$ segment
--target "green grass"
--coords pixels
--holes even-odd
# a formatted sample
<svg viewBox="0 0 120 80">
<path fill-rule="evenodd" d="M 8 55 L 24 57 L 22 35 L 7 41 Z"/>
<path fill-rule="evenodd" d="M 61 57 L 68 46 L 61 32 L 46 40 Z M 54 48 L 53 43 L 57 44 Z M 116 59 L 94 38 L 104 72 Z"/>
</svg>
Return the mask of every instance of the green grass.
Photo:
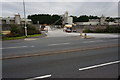
<svg viewBox="0 0 120 80">
<path fill-rule="evenodd" d="M 42 35 L 40 34 L 36 34 L 32 35 L 28 35 L 27 37 L 29 38 L 30 37 L 36 37 Z"/>
<path fill-rule="evenodd" d="M 25 36 L 22 36 L 18 37 L 5 37 L 1 39 L 3 40 L 12 40 L 23 39 L 27 37 Z M 42 35 L 40 34 L 35 34 L 33 35 L 28 35 L 27 38 L 33 37 L 37 37 Z"/>
</svg>

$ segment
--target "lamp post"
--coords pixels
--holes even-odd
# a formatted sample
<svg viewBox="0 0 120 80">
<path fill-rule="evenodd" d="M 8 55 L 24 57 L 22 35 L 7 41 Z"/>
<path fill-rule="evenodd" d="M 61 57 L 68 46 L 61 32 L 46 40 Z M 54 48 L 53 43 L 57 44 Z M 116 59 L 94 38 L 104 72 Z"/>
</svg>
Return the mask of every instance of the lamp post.
<svg viewBox="0 0 120 80">
<path fill-rule="evenodd" d="M 25 30 L 25 35 L 27 39 L 27 31 L 26 20 L 26 15 L 25 8 L 25 4 L 24 0 L 23 1 L 24 15 L 25 22 L 24 26 Z"/>
</svg>

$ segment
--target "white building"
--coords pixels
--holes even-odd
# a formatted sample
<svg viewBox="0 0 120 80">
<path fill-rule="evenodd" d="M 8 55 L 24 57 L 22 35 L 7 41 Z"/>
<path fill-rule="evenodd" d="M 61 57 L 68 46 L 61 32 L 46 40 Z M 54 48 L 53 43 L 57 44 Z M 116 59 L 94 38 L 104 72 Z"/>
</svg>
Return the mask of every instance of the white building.
<svg viewBox="0 0 120 80">
<path fill-rule="evenodd" d="M 89 22 L 100 22 L 100 19 L 89 19 Z"/>
<path fill-rule="evenodd" d="M 106 21 L 106 17 L 102 15 L 100 19 L 89 19 L 89 22 L 75 22 L 75 24 L 80 25 L 116 25 L 120 24 L 120 19 L 115 19 L 115 22 L 108 22 Z"/>
<path fill-rule="evenodd" d="M 118 23 L 112 22 L 108 22 L 108 25 L 118 25 Z"/>
<path fill-rule="evenodd" d="M 3 18 L 1 16 L 0 20 L 0 24 L 25 24 L 25 19 L 20 17 L 19 13 L 18 15 L 17 13 L 14 17 L 11 17 Z M 26 23 L 29 24 L 33 23 L 32 22 L 32 20 L 30 19 L 26 19 Z"/>
<path fill-rule="evenodd" d="M 113 20 L 116 20 L 112 22 L 107 22 L 107 25 L 120 25 L 120 18 L 118 18 Z"/>
<path fill-rule="evenodd" d="M 117 18 L 117 20 L 116 18 L 114 22 L 116 23 L 120 23 L 120 18 Z"/>
<path fill-rule="evenodd" d="M 100 19 L 89 19 L 89 22 L 75 22 L 75 24 L 80 25 L 99 25 L 100 23 Z"/>
<path fill-rule="evenodd" d="M 103 14 L 100 19 L 100 23 L 101 25 L 105 25 L 106 23 L 105 19 L 106 21 L 106 18 Z"/>
<path fill-rule="evenodd" d="M 72 25 L 73 23 L 73 17 L 68 16 L 68 13 L 67 10 L 63 16 L 63 24 L 68 24 Z"/>
<path fill-rule="evenodd" d="M 99 25 L 99 22 L 75 22 L 76 25 Z"/>
<path fill-rule="evenodd" d="M 83 25 L 99 25 L 99 22 L 84 22 Z"/>
<path fill-rule="evenodd" d="M 67 22 L 67 23 L 72 25 L 73 23 L 73 17 L 68 17 Z"/>
</svg>

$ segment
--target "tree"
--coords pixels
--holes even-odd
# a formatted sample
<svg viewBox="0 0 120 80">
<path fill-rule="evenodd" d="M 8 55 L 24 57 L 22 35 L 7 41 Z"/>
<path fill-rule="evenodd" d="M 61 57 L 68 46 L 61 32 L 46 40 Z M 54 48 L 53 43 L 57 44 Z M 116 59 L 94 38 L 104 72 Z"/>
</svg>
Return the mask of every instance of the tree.
<svg viewBox="0 0 120 80">
<path fill-rule="evenodd" d="M 113 18 L 107 17 L 106 20 L 108 22 L 114 22 L 116 20 Z"/>
<path fill-rule="evenodd" d="M 83 15 L 77 18 L 77 22 L 88 22 L 89 21 L 89 17 L 87 15 Z"/>
<path fill-rule="evenodd" d="M 94 16 L 90 15 L 89 18 L 90 19 L 101 19 L 97 16 Z"/>
<path fill-rule="evenodd" d="M 70 16 L 73 17 L 73 22 L 77 22 L 77 16 Z"/>
<path fill-rule="evenodd" d="M 33 14 L 35 15 L 30 15 L 29 14 L 28 19 L 31 19 L 33 22 L 33 24 L 37 24 L 37 22 L 38 20 L 40 24 L 52 24 L 56 22 L 54 21 L 56 21 L 61 18 L 60 17 L 59 15 L 55 15 L 43 14 Z M 61 24 L 63 22 L 60 20 L 55 24 Z"/>
</svg>

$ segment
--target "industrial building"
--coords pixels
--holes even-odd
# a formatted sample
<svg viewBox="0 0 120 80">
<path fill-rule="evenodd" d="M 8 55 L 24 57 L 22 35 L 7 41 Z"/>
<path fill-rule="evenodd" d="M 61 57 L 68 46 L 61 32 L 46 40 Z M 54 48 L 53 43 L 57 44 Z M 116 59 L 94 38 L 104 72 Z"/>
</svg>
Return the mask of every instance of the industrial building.
<svg viewBox="0 0 120 80">
<path fill-rule="evenodd" d="M 30 19 L 26 19 L 26 20 L 23 18 L 21 18 L 20 14 L 17 14 L 13 17 L 8 17 L 4 18 L 0 17 L 0 24 L 25 24 L 25 20 L 27 24 L 32 24 L 32 20 Z"/>
<path fill-rule="evenodd" d="M 100 18 L 101 19 L 89 19 L 89 21 L 87 22 L 75 22 L 76 25 L 119 25 L 120 24 L 120 20 L 119 19 L 115 19 L 115 21 L 113 22 L 108 22 L 107 23 L 106 18 L 103 14 Z"/>
<path fill-rule="evenodd" d="M 63 24 L 67 24 L 72 25 L 73 23 L 73 17 L 68 16 L 68 12 L 67 10 L 63 16 Z"/>
</svg>

